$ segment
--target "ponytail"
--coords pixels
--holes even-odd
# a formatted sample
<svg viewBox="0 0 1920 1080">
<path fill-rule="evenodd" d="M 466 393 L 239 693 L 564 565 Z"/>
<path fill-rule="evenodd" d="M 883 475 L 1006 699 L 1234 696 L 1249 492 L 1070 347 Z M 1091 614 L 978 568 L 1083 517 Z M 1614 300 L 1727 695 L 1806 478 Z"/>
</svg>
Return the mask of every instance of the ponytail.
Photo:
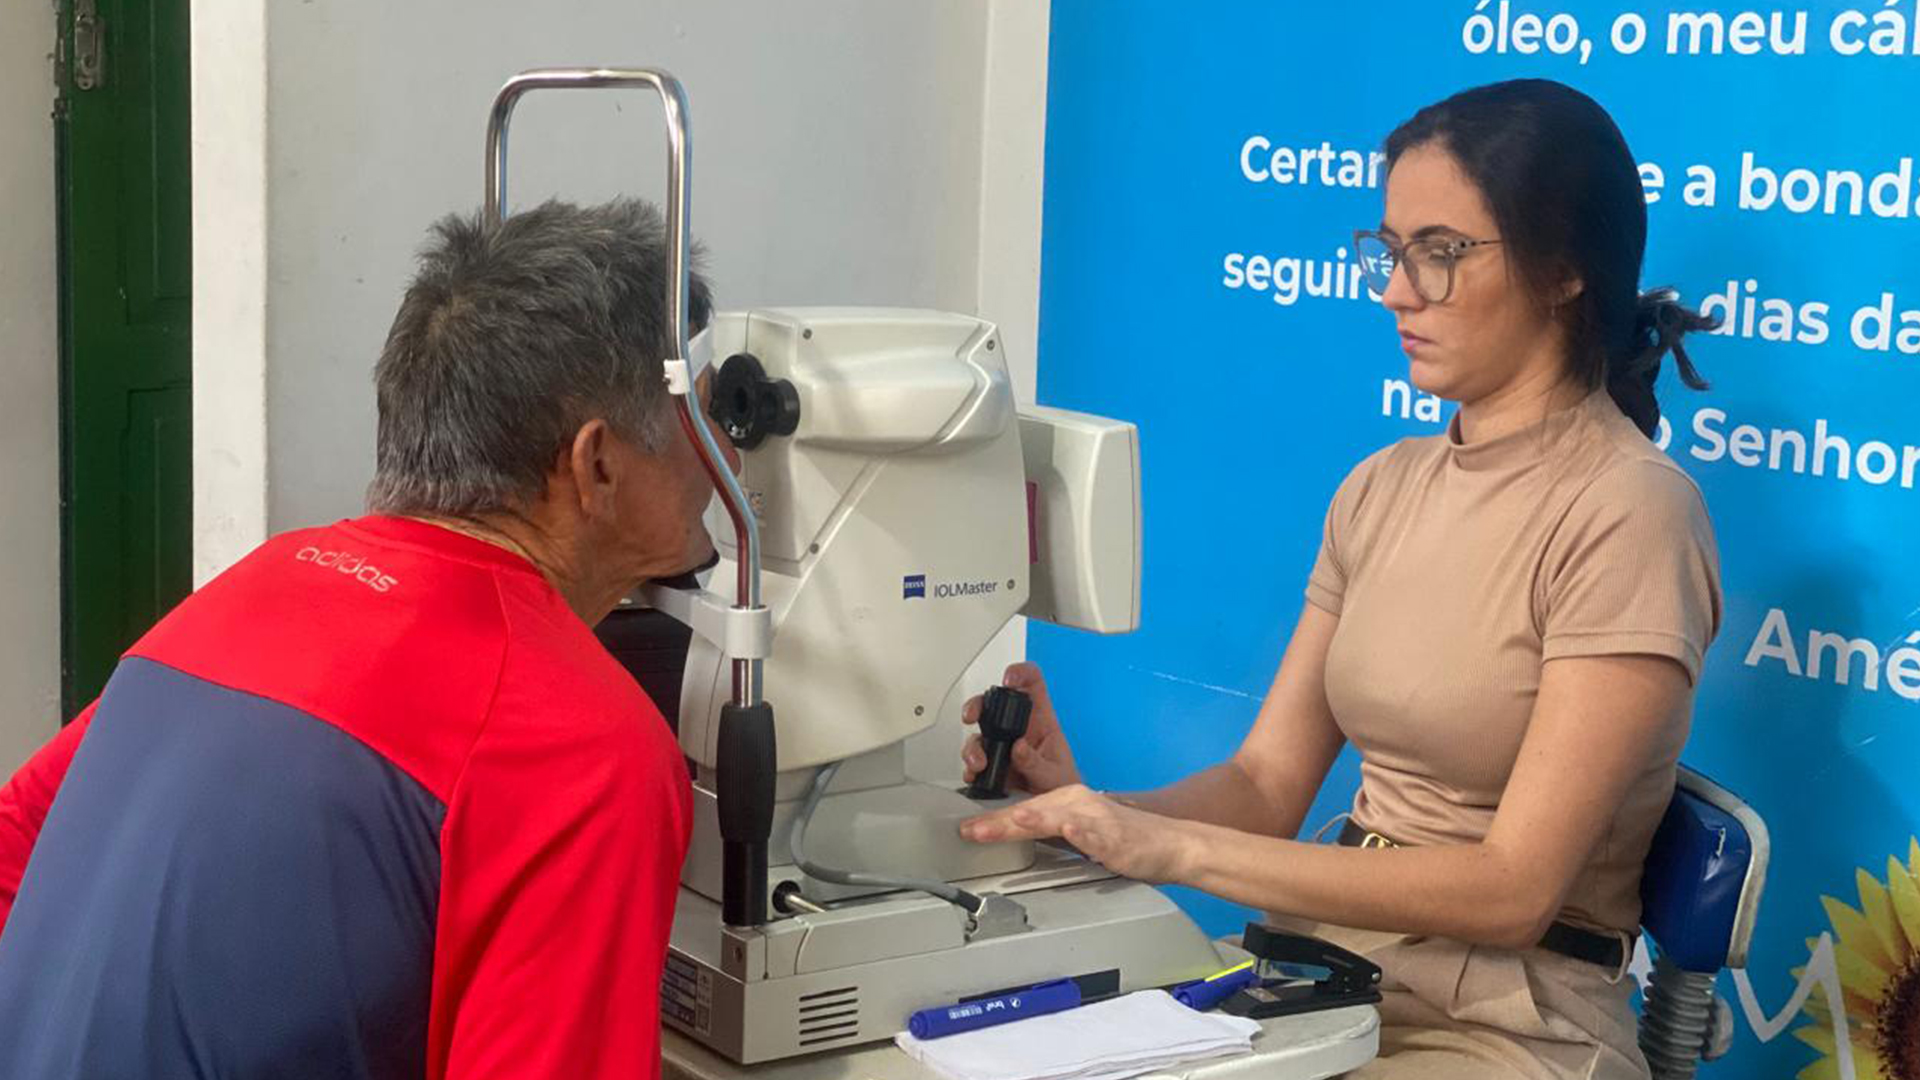
<svg viewBox="0 0 1920 1080">
<path fill-rule="evenodd" d="M 1661 416 L 1654 389 L 1664 357 L 1671 352 L 1683 383 L 1694 390 L 1706 390 L 1709 384 L 1700 376 L 1690 360 L 1682 340 L 1687 333 L 1718 328 L 1719 319 L 1700 315 L 1679 303 L 1675 289 L 1666 286 L 1641 293 L 1636 302 L 1633 329 L 1627 354 L 1607 359 L 1604 381 L 1611 397 L 1626 416 L 1650 438 L 1654 437 Z"/>
</svg>

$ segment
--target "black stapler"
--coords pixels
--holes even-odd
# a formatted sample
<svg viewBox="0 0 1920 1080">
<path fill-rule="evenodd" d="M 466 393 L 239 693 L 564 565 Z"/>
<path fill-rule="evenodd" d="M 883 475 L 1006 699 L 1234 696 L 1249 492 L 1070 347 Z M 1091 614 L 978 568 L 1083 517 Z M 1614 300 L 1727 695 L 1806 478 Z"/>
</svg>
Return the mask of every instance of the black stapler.
<svg viewBox="0 0 1920 1080">
<path fill-rule="evenodd" d="M 1223 1012 L 1256 1020 L 1299 1013 L 1379 1002 L 1382 996 L 1378 988 L 1382 970 L 1362 957 L 1318 938 L 1289 933 L 1261 924 L 1249 923 L 1243 936 L 1242 947 L 1255 958 L 1261 980 L 1235 993 L 1219 1006 Z"/>
</svg>

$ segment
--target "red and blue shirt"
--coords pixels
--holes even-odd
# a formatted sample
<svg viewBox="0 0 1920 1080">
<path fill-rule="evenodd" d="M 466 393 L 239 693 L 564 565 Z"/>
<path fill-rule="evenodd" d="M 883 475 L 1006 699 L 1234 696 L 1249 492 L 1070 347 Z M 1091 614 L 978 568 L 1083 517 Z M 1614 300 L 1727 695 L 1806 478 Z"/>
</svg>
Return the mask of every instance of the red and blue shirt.
<svg viewBox="0 0 1920 1080">
<path fill-rule="evenodd" d="M 277 536 L 184 602 L 126 654 L 100 698 L 0 790 L 0 1075 L 16 1080 L 89 1076 L 656 1077 L 659 1067 L 658 985 L 691 818 L 689 781 L 678 747 L 662 716 L 545 579 L 526 560 L 481 541 L 418 521 L 373 517 Z"/>
</svg>

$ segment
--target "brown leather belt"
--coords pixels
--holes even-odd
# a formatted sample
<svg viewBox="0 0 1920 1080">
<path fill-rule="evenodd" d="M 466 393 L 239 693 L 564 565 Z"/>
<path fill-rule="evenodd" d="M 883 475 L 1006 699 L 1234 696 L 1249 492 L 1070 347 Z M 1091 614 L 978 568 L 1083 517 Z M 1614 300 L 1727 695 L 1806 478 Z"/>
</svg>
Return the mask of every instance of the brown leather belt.
<svg viewBox="0 0 1920 1080">
<path fill-rule="evenodd" d="M 1626 943 L 1622 936 L 1606 934 L 1557 921 L 1551 924 L 1539 942 L 1538 947 L 1572 958 L 1596 964 L 1616 972 L 1621 970 L 1626 958 Z M 1350 819 L 1343 824 L 1337 843 L 1351 847 L 1398 847 L 1402 845 L 1362 827 Z"/>
</svg>

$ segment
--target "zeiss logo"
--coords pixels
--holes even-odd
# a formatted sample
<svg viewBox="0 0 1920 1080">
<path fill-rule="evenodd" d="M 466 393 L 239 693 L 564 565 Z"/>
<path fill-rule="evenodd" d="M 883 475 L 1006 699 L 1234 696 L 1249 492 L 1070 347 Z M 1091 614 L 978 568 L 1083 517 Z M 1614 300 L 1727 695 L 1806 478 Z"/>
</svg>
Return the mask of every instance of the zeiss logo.
<svg viewBox="0 0 1920 1080">
<path fill-rule="evenodd" d="M 903 578 L 903 599 L 928 598 L 945 599 L 959 597 L 987 595 L 997 592 L 1002 584 L 997 581 L 977 581 L 937 582 L 932 585 L 930 594 L 926 575 L 908 575 Z M 1008 581 L 1007 587 L 1011 588 L 1014 584 Z"/>
</svg>

